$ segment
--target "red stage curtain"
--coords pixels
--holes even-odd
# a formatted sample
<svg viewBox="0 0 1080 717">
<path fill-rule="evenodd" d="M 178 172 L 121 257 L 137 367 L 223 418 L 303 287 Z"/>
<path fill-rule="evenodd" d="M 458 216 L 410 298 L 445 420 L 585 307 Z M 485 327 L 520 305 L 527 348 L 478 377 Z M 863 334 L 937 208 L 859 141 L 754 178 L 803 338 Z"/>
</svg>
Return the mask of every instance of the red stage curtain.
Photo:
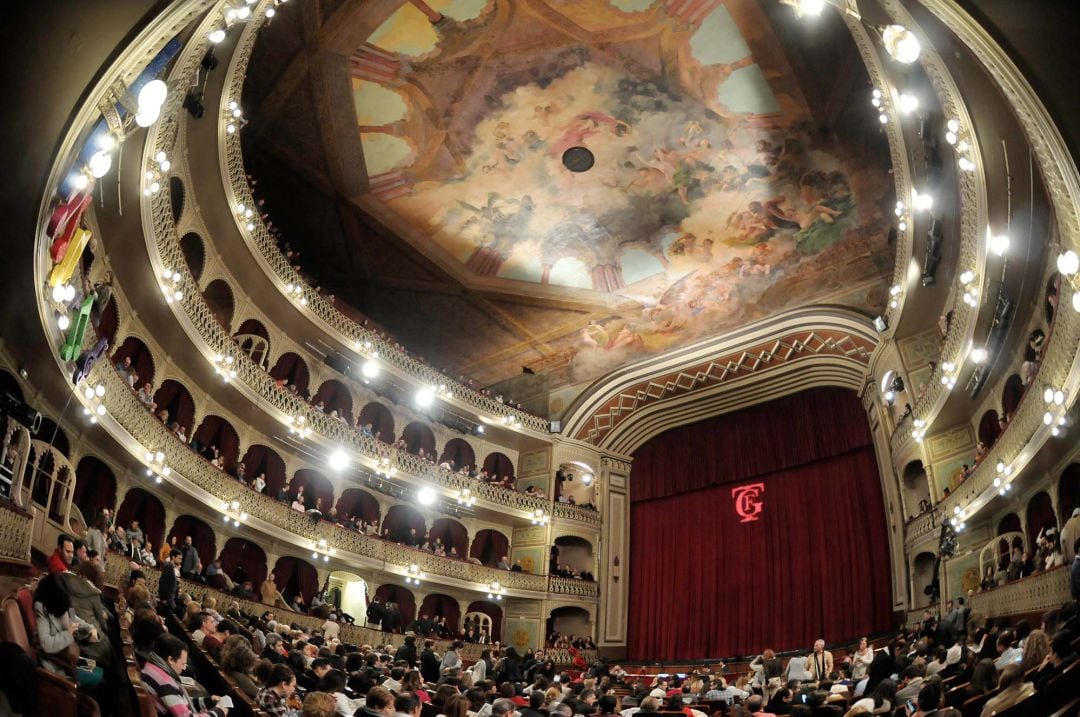
<svg viewBox="0 0 1080 717">
<path fill-rule="evenodd" d="M 470 557 L 478 559 L 485 565 L 492 567 L 496 566 L 500 558 L 509 556 L 509 542 L 505 535 L 493 529 L 485 529 L 477 532 L 472 543 Z"/>
<path fill-rule="evenodd" d="M 779 650 L 809 648 L 816 638 L 839 642 L 891 627 L 891 571 L 884 509 L 875 456 L 862 407 L 853 393 L 836 389 L 818 389 L 665 433 L 644 445 L 634 457 L 632 482 L 629 650 L 631 659 L 674 660 L 756 654 L 768 647 Z M 764 484 L 763 509 L 757 521 L 743 522 L 735 510 L 731 488 L 756 483 Z"/>
</svg>

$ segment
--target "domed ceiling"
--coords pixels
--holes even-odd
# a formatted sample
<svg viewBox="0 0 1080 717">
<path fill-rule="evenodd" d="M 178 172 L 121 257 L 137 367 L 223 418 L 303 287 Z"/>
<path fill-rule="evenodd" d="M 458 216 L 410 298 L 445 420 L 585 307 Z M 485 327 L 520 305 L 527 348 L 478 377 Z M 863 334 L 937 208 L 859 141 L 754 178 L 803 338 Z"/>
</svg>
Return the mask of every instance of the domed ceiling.
<svg viewBox="0 0 1080 717">
<path fill-rule="evenodd" d="M 872 122 L 865 73 L 841 24 L 832 34 L 849 47 L 809 59 L 785 46 L 759 0 L 430 0 L 400 4 L 348 54 L 348 78 L 367 187 L 348 198 L 367 230 L 351 233 L 367 266 L 350 281 L 322 275 L 318 259 L 300 261 L 330 289 L 376 319 L 413 351 L 486 384 L 519 375 L 525 366 L 542 377 L 554 416 L 585 386 L 613 369 L 715 336 L 789 308 L 811 304 L 844 305 L 871 315 L 882 308 L 894 256 L 887 239 L 892 191 L 887 148 Z M 325 264 L 328 257 L 315 237 L 285 219 L 286 236 Z M 272 189 L 271 216 L 278 200 L 298 219 L 308 212 Z M 383 261 L 380 247 L 403 243 Z"/>
</svg>

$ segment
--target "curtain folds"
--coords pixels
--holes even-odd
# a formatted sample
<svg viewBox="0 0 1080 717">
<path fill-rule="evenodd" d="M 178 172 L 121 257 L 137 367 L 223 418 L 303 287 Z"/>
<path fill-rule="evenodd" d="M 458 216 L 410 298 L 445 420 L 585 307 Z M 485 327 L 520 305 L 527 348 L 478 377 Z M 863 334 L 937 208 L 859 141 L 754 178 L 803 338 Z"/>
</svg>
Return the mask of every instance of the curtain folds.
<svg viewBox="0 0 1080 717">
<path fill-rule="evenodd" d="M 839 642 L 891 627 L 891 572 L 886 520 L 877 466 L 864 411 L 852 391 L 817 389 L 666 433 L 645 444 L 634 457 L 632 479 L 629 658 L 655 660 L 696 659 L 756 654 L 768 647 L 778 650 L 809 648 L 816 638 Z M 746 522 L 736 509 L 732 488 L 761 483 L 761 513 Z"/>
</svg>

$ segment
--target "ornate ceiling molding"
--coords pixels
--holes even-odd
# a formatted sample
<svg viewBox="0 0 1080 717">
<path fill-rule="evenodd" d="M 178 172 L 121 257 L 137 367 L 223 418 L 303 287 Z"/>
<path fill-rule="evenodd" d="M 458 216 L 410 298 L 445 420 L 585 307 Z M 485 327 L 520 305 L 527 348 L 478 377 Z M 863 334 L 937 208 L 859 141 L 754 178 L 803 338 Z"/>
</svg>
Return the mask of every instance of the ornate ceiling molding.
<svg viewBox="0 0 1080 717">
<path fill-rule="evenodd" d="M 866 318 L 847 309 L 798 309 L 748 327 L 734 334 L 616 372 L 584 392 L 569 414 L 563 434 L 613 452 L 628 454 L 650 436 L 675 426 L 802 390 L 813 385 L 845 385 L 857 390 L 862 386 L 871 356 L 880 340 Z"/>
</svg>

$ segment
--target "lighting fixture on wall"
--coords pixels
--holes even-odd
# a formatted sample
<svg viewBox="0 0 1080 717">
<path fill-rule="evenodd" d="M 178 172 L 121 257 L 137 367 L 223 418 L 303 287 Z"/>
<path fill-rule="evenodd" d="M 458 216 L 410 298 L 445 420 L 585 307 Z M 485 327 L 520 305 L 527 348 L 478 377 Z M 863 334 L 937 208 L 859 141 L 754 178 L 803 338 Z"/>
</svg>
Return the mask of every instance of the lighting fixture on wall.
<svg viewBox="0 0 1080 717">
<path fill-rule="evenodd" d="M 328 562 L 331 556 L 336 555 L 336 548 L 329 546 L 327 539 L 323 538 L 319 538 L 313 542 L 312 560 L 319 560 L 321 556 L 322 562 Z"/>
<path fill-rule="evenodd" d="M 180 272 L 171 270 L 167 268 L 162 274 L 161 289 L 167 303 L 169 304 L 183 299 L 183 278 Z"/>
<path fill-rule="evenodd" d="M 223 514 L 223 522 L 226 524 L 232 523 L 234 527 L 239 527 L 240 523 L 246 521 L 249 517 L 247 512 L 241 510 L 241 505 L 239 500 L 234 499 L 231 501 L 222 501 L 220 508 Z"/>
<path fill-rule="evenodd" d="M 897 61 L 906 64 L 914 63 L 919 59 L 921 52 L 921 44 L 912 31 L 900 25 L 894 24 L 882 28 L 882 42 L 885 49 L 890 56 Z"/>
<path fill-rule="evenodd" d="M 476 497 L 472 492 L 470 488 L 463 488 L 458 490 L 455 497 L 458 504 L 468 507 L 474 506 L 476 502 Z"/>
<path fill-rule="evenodd" d="M 406 567 L 405 572 L 405 583 L 419 586 L 422 580 L 426 579 L 426 574 L 420 570 L 419 566 L 415 563 Z"/>
<path fill-rule="evenodd" d="M 83 408 L 83 413 L 88 419 L 91 424 L 96 424 L 101 416 L 102 418 L 107 412 L 106 408 L 103 402 L 106 392 L 105 386 L 101 384 L 94 385 L 87 382 L 81 390 L 86 403 Z"/>
<path fill-rule="evenodd" d="M 212 360 L 214 367 L 216 373 L 221 376 L 223 381 L 227 383 L 232 379 L 237 377 L 236 364 L 235 358 L 230 354 L 216 354 Z"/>
<path fill-rule="evenodd" d="M 301 438 L 306 438 L 310 436 L 312 432 L 311 428 L 307 426 L 306 416 L 299 414 L 295 416 L 287 416 L 285 422 L 288 428 L 290 434 L 298 435 Z"/>
<path fill-rule="evenodd" d="M 543 509 L 537 508 L 533 512 L 530 518 L 532 524 L 540 526 L 547 525 L 550 520 L 549 516 Z"/>
<path fill-rule="evenodd" d="M 506 592 L 504 587 L 497 581 L 492 581 L 487 587 L 487 598 L 501 601 L 503 596 Z"/>
</svg>

